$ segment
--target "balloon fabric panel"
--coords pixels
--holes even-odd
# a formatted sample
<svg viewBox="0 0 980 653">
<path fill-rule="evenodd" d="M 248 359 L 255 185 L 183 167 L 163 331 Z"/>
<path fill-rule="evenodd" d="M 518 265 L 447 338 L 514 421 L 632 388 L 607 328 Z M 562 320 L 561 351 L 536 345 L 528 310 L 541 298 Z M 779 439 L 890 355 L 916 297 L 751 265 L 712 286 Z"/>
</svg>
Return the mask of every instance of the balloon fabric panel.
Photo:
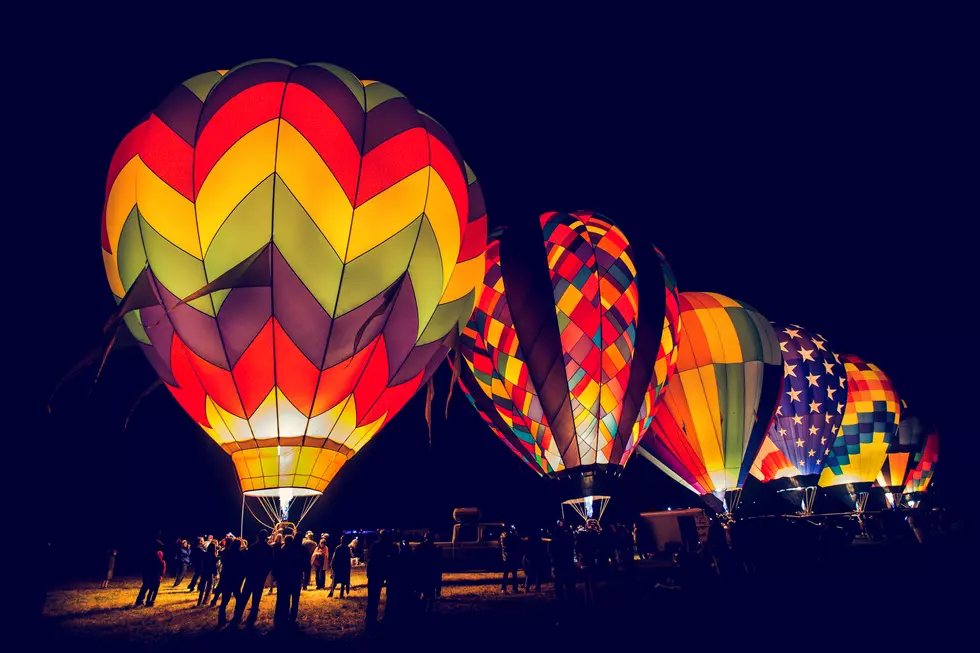
<svg viewBox="0 0 980 653">
<path fill-rule="evenodd" d="M 935 430 L 932 425 L 924 421 L 917 415 L 909 411 L 907 405 L 902 401 L 901 417 L 897 434 L 887 448 L 885 461 L 876 478 L 877 484 L 881 487 L 900 493 L 904 490 L 906 483 L 916 464 L 918 458 L 926 444 L 928 435 Z"/>
<path fill-rule="evenodd" d="M 119 302 L 145 286 L 154 302 L 126 315 L 126 322 L 161 378 L 191 417 L 232 456 L 243 491 L 292 487 L 322 491 L 347 459 L 376 434 L 431 376 L 471 311 L 483 271 L 486 215 L 478 182 L 441 125 L 415 109 L 403 94 L 381 83 L 359 80 L 346 70 L 326 64 L 297 65 L 265 59 L 197 76 L 177 87 L 118 147 L 110 166 L 102 225 L 103 257 L 111 289 Z"/>
<path fill-rule="evenodd" d="M 856 483 L 869 483 L 874 481 L 886 459 L 888 448 L 897 437 L 900 414 L 899 398 L 887 376 L 876 366 L 852 355 L 845 355 L 841 357 L 846 369 L 846 380 L 848 396 L 840 431 L 833 444 L 826 466 L 821 474 L 819 486 L 824 487 Z"/>
<path fill-rule="evenodd" d="M 642 446 L 687 487 L 702 495 L 740 488 L 758 451 L 771 419 L 781 385 L 777 337 L 768 322 L 751 308 L 717 293 L 680 293 L 680 321 L 683 327 L 683 339 L 679 347 L 677 371 L 667 385 L 665 394 L 653 420 L 653 429 Z"/>
<path fill-rule="evenodd" d="M 463 331 L 461 349 L 469 369 L 459 377 L 465 392 L 498 437 L 541 474 L 553 474 L 568 468 L 597 464 L 622 465 L 629 458 L 646 417 L 676 360 L 676 308 L 671 312 L 671 294 L 676 305 L 676 291 L 665 283 L 668 269 L 659 251 L 646 286 L 638 279 L 633 250 L 621 231 L 597 213 L 580 212 L 572 214 L 546 213 L 540 218 L 541 263 L 516 255 L 506 263 L 501 251 L 516 239 L 505 231 L 505 243 L 494 241 L 488 249 L 484 283 L 473 315 Z M 667 310 L 653 311 L 641 335 L 641 301 L 657 306 L 659 297 L 644 300 L 640 291 L 664 294 L 666 286 Z M 654 334 L 641 362 L 636 357 L 639 336 Z M 547 287 L 537 272 L 547 270 Z M 521 332 L 532 336 L 525 342 Z"/>
<path fill-rule="evenodd" d="M 914 458 L 914 466 L 907 479 L 904 492 L 909 494 L 913 493 L 926 492 L 934 475 L 939 453 L 939 437 L 937 431 L 933 430 L 927 435 L 922 451 L 916 454 Z"/>
<path fill-rule="evenodd" d="M 767 439 L 773 444 L 764 446 L 760 452 L 760 458 L 754 462 L 752 472 L 759 480 L 766 481 L 785 477 L 818 475 L 827 463 L 831 447 L 839 432 L 848 395 L 844 366 L 826 339 L 821 334 L 811 334 L 798 325 L 776 326 L 783 366 L 784 386 Z"/>
</svg>

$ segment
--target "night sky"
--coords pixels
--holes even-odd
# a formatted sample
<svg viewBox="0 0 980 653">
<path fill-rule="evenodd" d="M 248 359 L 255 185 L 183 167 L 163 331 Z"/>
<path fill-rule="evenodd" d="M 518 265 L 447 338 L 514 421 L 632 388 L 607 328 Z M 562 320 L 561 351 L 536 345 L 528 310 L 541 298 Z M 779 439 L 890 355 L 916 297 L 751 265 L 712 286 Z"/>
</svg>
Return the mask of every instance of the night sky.
<svg viewBox="0 0 980 653">
<path fill-rule="evenodd" d="M 973 353 L 972 224 L 977 219 L 975 111 L 967 122 L 977 77 L 965 39 L 933 16 L 849 16 L 821 23 L 815 16 L 775 18 L 716 16 L 603 20 L 586 15 L 574 26 L 522 16 L 507 31 L 471 18 L 458 28 L 400 23 L 385 29 L 364 22 L 278 11 L 245 29 L 223 20 L 138 16 L 79 29 L 80 16 L 62 14 L 38 36 L 18 109 L 25 126 L 9 126 L 30 168 L 8 182 L 23 235 L 7 283 L 26 289 L 27 303 L 8 345 L 23 361 L 8 402 L 17 416 L 6 437 L 26 446 L 11 453 L 30 480 L 30 495 L 14 498 L 53 535 L 70 532 L 97 546 L 125 546 L 160 529 L 166 538 L 237 530 L 241 503 L 231 459 L 209 440 L 162 387 L 147 398 L 121 432 L 130 407 L 155 376 L 136 349 L 113 354 L 89 399 L 93 368 L 62 389 L 49 416 L 44 407 L 57 380 L 95 344 L 114 306 L 99 252 L 99 225 L 108 163 L 119 140 L 178 83 L 198 73 L 264 57 L 336 63 L 365 79 L 382 79 L 446 126 L 481 181 L 492 227 L 535 218 L 544 211 L 596 210 L 616 222 L 634 243 L 655 242 L 673 267 L 680 290 L 715 291 L 746 301 L 775 322 L 793 322 L 825 335 L 839 352 L 852 352 L 884 368 L 911 407 L 936 419 L 943 436 L 938 487 L 949 503 L 960 505 L 975 472 L 973 408 L 965 403 Z M 453 506 L 480 506 L 487 517 L 519 522 L 559 516 L 547 485 L 499 443 L 457 390 L 446 422 L 442 415 L 450 374 L 445 366 L 437 374 L 431 451 L 424 416 L 424 390 L 341 471 L 308 518 L 314 528 L 446 526 Z M 621 493 L 612 504 L 620 513 L 697 503 L 697 499 L 637 456 L 627 467 Z"/>
</svg>

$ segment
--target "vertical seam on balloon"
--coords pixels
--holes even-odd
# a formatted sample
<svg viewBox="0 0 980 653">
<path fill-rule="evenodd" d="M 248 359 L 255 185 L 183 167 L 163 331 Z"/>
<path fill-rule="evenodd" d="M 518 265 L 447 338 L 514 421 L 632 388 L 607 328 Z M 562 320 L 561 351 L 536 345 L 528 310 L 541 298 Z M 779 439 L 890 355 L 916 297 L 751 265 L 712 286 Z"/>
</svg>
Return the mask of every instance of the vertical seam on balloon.
<svg viewBox="0 0 980 653">
<path fill-rule="evenodd" d="M 586 242 L 592 249 L 592 255 L 595 260 L 596 297 L 599 316 L 598 327 L 599 344 L 595 346 L 599 349 L 599 377 L 597 381 L 599 388 L 597 399 L 597 412 L 594 417 L 596 421 L 593 446 L 591 447 L 595 456 L 592 464 L 598 464 L 601 414 L 602 410 L 601 403 L 603 386 L 602 377 L 603 372 L 602 367 L 603 346 L 602 333 L 602 319 L 604 314 L 600 281 L 599 267 L 596 244 L 593 240 L 592 235 L 588 230 L 588 224 L 576 214 L 576 218 L 582 222 L 584 231 L 584 238 Z"/>
<path fill-rule="evenodd" d="M 692 345 L 692 354 L 695 364 L 694 368 L 698 375 L 699 384 L 702 394 L 707 401 L 708 414 L 711 418 L 710 402 L 701 370 L 702 364 L 698 358 L 696 349 Z M 715 424 L 712 418 L 712 426 L 721 455 L 721 470 L 724 475 L 725 469 L 724 438 L 720 424 Z M 711 491 L 716 490 L 713 479 L 711 479 L 707 464 L 704 460 L 704 449 L 698 436 L 696 426 L 692 424 L 694 431 L 694 440 L 697 444 L 697 449 L 705 468 L 706 478 L 710 481 Z M 720 405 L 721 397 L 718 391 L 717 376 L 715 382 L 715 394 L 719 404 L 718 412 L 720 421 L 724 422 Z M 705 309 L 713 327 L 716 323 L 710 314 L 710 309 Z M 709 365 L 715 365 L 710 359 L 710 340 L 708 344 Z M 724 345 L 720 338 L 719 343 L 722 349 L 722 356 L 725 357 Z M 696 318 L 704 332 L 704 324 L 700 319 Z M 697 316 L 696 310 L 693 306 L 691 312 Z M 717 335 L 718 329 L 714 328 Z"/>
<path fill-rule="evenodd" d="M 727 458 L 728 430 L 730 420 L 725 420 L 729 409 L 729 398 L 728 367 L 731 363 L 725 362 L 720 364 L 721 369 L 725 372 L 725 387 L 724 406 L 722 406 L 722 395 L 716 384 L 716 393 L 718 401 L 718 413 L 719 423 L 716 427 L 717 440 L 721 457 L 721 469 L 726 486 L 729 467 Z M 719 344 L 721 348 L 722 360 L 727 361 L 733 352 L 726 351 L 725 342 L 719 327 L 720 321 L 714 318 L 714 311 L 706 307 L 706 313 L 718 337 Z M 718 306 L 723 312 L 734 330 L 734 325 L 728 315 L 726 307 Z M 727 487 L 714 489 L 728 491 Z M 714 360 L 707 363 L 714 366 Z M 701 365 L 698 370 L 700 376 Z"/>
<path fill-rule="evenodd" d="M 270 210 L 271 218 L 270 222 L 269 257 L 270 321 L 272 325 L 272 365 L 273 391 L 276 410 L 276 430 L 277 450 L 280 445 L 282 436 L 279 418 L 279 403 L 278 399 L 279 391 L 277 370 L 278 370 L 275 341 L 276 328 L 274 294 L 274 269 L 271 248 L 274 242 L 275 208 L 275 200 L 277 181 L 278 146 L 283 118 L 282 114 L 285 98 L 291 78 L 298 69 L 298 66 L 290 70 L 285 80 L 277 114 L 276 137 L 273 155 L 272 188 Z M 298 468 L 299 457 L 297 454 L 296 463 Z M 277 467 L 281 461 L 277 455 Z M 293 479 L 295 485 L 295 472 Z"/>
<path fill-rule="evenodd" d="M 304 442 L 309 433 L 310 424 L 313 418 L 313 407 L 315 407 L 320 383 L 323 377 L 323 370 L 328 352 L 333 329 L 337 318 L 337 305 L 343 285 L 344 276 L 348 262 L 346 261 L 353 224 L 365 153 L 366 130 L 368 114 L 366 94 L 366 88 L 361 80 L 355 77 L 362 85 L 361 89 L 364 109 L 361 133 L 361 139 L 358 145 L 359 155 L 357 177 L 355 184 L 354 196 L 351 205 L 351 213 L 349 222 L 344 254 L 341 260 L 341 269 L 334 301 L 330 324 L 327 330 L 327 334 L 324 344 L 324 349 L 320 364 L 317 368 L 317 380 L 314 386 L 313 401 L 310 418 L 307 422 L 306 430 L 303 434 Z M 336 425 L 336 420 L 325 435 L 323 439 L 328 439 Z M 343 411 L 343 407 L 337 417 L 338 422 Z M 331 75 L 337 76 L 333 72 L 328 70 Z M 353 389 L 348 399 L 353 395 Z M 352 356 L 357 353 L 352 352 Z"/>
<path fill-rule="evenodd" d="M 520 415 L 522 420 L 528 428 L 528 432 L 534 442 L 536 446 L 540 447 L 540 445 L 534 437 L 534 435 L 531 431 L 529 424 L 527 423 L 527 419 L 522 412 L 517 413 Z M 520 454 L 521 458 L 535 469 L 536 473 L 541 473 L 532 461 L 528 459 L 528 452 L 522 451 Z M 540 470 L 546 473 L 551 473 L 555 471 L 548 460 L 546 456 L 542 455 L 542 459 L 544 463 L 549 469 L 545 471 L 542 465 Z M 494 411 L 503 419 L 503 416 L 497 408 L 496 404 L 492 397 L 488 397 Z M 486 346 L 482 347 L 483 353 L 491 363 L 491 366 L 493 366 L 493 358 L 489 354 Z M 520 443 L 522 442 L 520 438 L 513 432 L 513 428 L 508 428 L 511 432 L 512 437 L 516 439 Z M 475 353 L 477 348 L 480 342 L 475 340 L 473 349 Z M 493 374 L 500 378 L 496 371 L 496 367 L 492 367 Z M 511 402 L 512 405 L 515 405 L 512 398 L 508 394 L 508 398 Z M 478 412 L 481 412 L 474 399 L 474 406 L 477 408 Z M 482 392 L 482 389 L 477 381 L 477 389 Z M 501 436 L 505 441 L 507 443 L 506 435 L 505 437 L 501 431 Z M 474 381 L 476 381 L 475 376 L 471 368 L 470 372 L 474 377 Z M 466 359 L 466 364 L 469 368 L 470 362 Z M 502 382 L 501 384 L 504 388 L 506 394 L 506 387 Z M 480 336 L 481 341 L 483 340 L 482 333 Z M 496 426 L 491 424 L 492 428 L 496 428 Z M 460 364 L 457 360 L 456 364 Z M 460 379 L 462 379 L 462 375 L 460 375 Z M 465 383 L 463 386 L 465 391 Z M 505 424 L 506 426 L 506 420 L 504 420 Z M 514 443 L 508 443 L 512 445 Z M 465 355 L 463 358 L 465 359 Z M 533 456 L 533 452 L 531 455 Z M 492 395 L 492 389 L 491 392 Z"/>
<path fill-rule="evenodd" d="M 139 205 L 138 182 L 141 170 L 137 169 L 134 179 L 134 192 L 135 206 L 137 213 L 137 226 L 139 230 L 141 245 L 143 249 L 146 262 L 146 268 L 151 275 L 153 273 L 146 248 L 142 226 L 143 220 Z M 179 333 L 171 315 L 164 302 L 159 291 L 158 283 L 162 283 L 153 274 L 153 288 L 154 293 L 157 298 L 165 317 L 169 323 L 173 332 L 171 335 L 171 360 L 173 357 L 173 341 L 175 337 L 179 337 Z M 184 349 L 188 348 L 181 338 L 183 348 L 181 354 L 184 358 L 191 372 L 200 384 L 205 397 L 205 419 L 207 419 L 207 400 L 210 396 L 203 382 L 203 380 Z M 139 159 L 141 165 L 145 166 L 141 153 L 143 149 L 145 138 L 145 130 L 142 138 L 140 139 L 136 155 Z M 229 427 L 222 414 L 218 411 L 218 416 L 230 435 L 237 445 L 233 431 Z M 169 360 L 165 362 L 172 368 L 172 364 Z M 142 323 L 142 312 L 139 319 Z M 188 307 L 192 310 L 197 310 L 192 307 Z M 192 168 L 192 180 L 193 178 L 193 166 Z"/>
<path fill-rule="evenodd" d="M 552 471 L 547 473 L 555 473 L 562 470 L 554 468 L 551 464 L 546 455 L 547 449 L 541 446 L 541 442 L 539 442 L 528 421 L 529 417 L 525 416 L 522 410 L 518 410 L 517 413 L 526 427 L 530 436 L 537 446 L 542 448 L 542 459 Z M 486 340 L 485 336 L 482 332 L 480 335 L 486 345 L 485 350 L 493 368 L 494 374 L 501 379 L 501 385 L 505 394 L 515 408 L 515 410 L 517 405 L 508 391 L 502 375 L 500 375 L 496 362 L 490 351 L 491 347 L 495 348 Z M 542 424 L 547 430 L 552 431 L 552 441 L 558 454 L 559 458 L 563 464 L 563 452 L 558 449 L 557 442 L 554 436 L 553 427 L 548 421 L 548 417 L 542 405 Z M 498 261 L 497 265 L 501 268 L 500 281 L 504 286 L 504 292 L 500 293 L 500 299 L 497 301 L 506 301 L 508 305 L 508 312 L 514 322 L 514 313 L 510 311 L 503 274 L 503 264 L 498 254 Z M 521 356 L 520 358 L 523 365 L 528 366 L 527 357 L 524 355 L 523 348 L 516 332 L 516 327 L 511 326 L 514 332 L 514 338 Z M 534 386 L 534 382 L 530 375 L 530 371 L 528 371 L 528 380 L 535 391 L 534 396 L 541 404 L 540 391 Z M 496 402 L 494 402 L 494 408 L 496 409 Z M 498 410 L 502 417 L 504 415 Z M 490 398 L 493 401 L 492 395 Z"/>
<path fill-rule="evenodd" d="M 199 243 L 201 238 L 197 204 L 198 190 L 193 188 L 195 176 L 197 159 L 197 148 L 201 130 L 201 118 L 207 105 L 207 101 L 218 85 L 227 79 L 227 74 L 211 87 L 205 99 L 202 103 L 201 110 L 198 115 L 195 133 L 195 140 L 191 165 L 192 188 L 194 192 L 193 203 L 195 223 Z M 252 436 L 253 441 L 257 439 L 241 395 L 225 345 L 223 336 L 218 319 L 218 310 L 214 307 L 213 293 L 208 293 L 208 299 L 214 312 L 214 327 L 217 332 L 222 351 L 225 357 L 232 383 L 241 406 L 245 421 Z M 209 281 L 207 269 L 205 264 L 206 252 L 202 244 L 201 251 L 201 263 L 206 285 Z"/>
<path fill-rule="evenodd" d="M 419 220 L 419 226 L 408 261 L 405 272 L 401 275 L 399 280 L 396 282 L 399 286 L 395 292 L 392 299 L 391 305 L 383 321 L 382 327 L 374 345 L 375 351 L 380 341 L 384 336 L 384 332 L 394 308 L 395 303 L 399 298 L 404 289 L 404 279 L 409 276 L 409 272 L 421 232 L 423 220 Z M 412 105 L 412 107 L 418 117 L 419 117 L 422 129 L 426 132 L 426 143 L 428 154 L 426 192 L 423 201 L 422 211 L 421 215 L 425 216 L 425 220 L 429 220 L 426 212 L 428 205 L 428 196 L 431 183 L 431 177 L 433 173 L 431 147 L 430 140 L 431 134 L 425 124 L 425 120 Z M 371 403 L 365 411 L 363 415 L 367 416 L 377 403 L 390 387 L 389 384 L 395 377 L 397 373 L 408 359 L 408 357 L 397 367 L 395 375 L 388 369 L 388 378 L 382 391 Z M 355 425 L 351 432 L 346 435 L 342 444 L 346 446 L 347 441 L 356 429 L 362 426 L 356 418 Z M 364 369 L 362 369 L 354 385 L 354 389 L 359 384 L 367 368 L 366 364 Z M 409 357 L 417 345 L 421 335 L 417 335 L 415 343 L 409 353 Z M 433 310 L 433 315 L 438 308 L 438 302 L 436 306 Z M 371 352 L 371 359 L 374 355 L 374 351 Z M 436 239 L 436 245 L 438 249 L 438 239 Z M 418 309 L 418 305 L 416 301 L 416 312 Z M 387 343 L 385 353 L 387 357 Z M 365 117 L 365 130 L 367 121 Z M 353 389 L 350 396 L 353 397 Z M 441 265 L 441 255 L 440 257 L 440 267 Z M 330 430 L 332 434 L 333 426 Z M 413 294 L 414 292 L 414 283 L 413 285 Z M 355 203 L 356 201 L 356 193 L 355 195 Z"/>
</svg>

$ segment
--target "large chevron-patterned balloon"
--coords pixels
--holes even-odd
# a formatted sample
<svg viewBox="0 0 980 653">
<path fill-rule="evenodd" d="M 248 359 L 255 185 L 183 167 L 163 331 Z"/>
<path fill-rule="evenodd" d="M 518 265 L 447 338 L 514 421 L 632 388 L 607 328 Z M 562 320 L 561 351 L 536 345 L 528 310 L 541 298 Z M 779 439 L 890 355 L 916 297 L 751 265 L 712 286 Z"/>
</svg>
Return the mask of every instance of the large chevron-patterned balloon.
<svg viewBox="0 0 980 653">
<path fill-rule="evenodd" d="M 573 493 L 581 489 L 577 482 L 586 476 L 619 474 L 651 420 L 655 404 L 675 366 L 678 332 L 676 287 L 667 263 L 653 247 L 643 253 L 647 266 L 638 265 L 638 255 L 620 230 L 600 215 L 588 212 L 542 214 L 539 225 L 531 222 L 514 225 L 488 248 L 484 283 L 475 310 L 462 335 L 461 352 L 466 362 L 459 379 L 467 396 L 500 439 L 539 474 L 573 481 Z"/>
<path fill-rule="evenodd" d="M 470 315 L 484 271 L 487 220 L 479 186 L 448 133 L 398 91 L 382 83 L 364 81 L 336 66 L 265 60 L 200 75 L 181 84 L 121 142 L 110 164 L 102 226 L 102 247 L 107 277 L 130 329 L 157 372 L 186 411 L 232 457 L 244 492 L 267 496 L 321 492 L 343 464 L 388 422 L 429 378 Z"/>
</svg>

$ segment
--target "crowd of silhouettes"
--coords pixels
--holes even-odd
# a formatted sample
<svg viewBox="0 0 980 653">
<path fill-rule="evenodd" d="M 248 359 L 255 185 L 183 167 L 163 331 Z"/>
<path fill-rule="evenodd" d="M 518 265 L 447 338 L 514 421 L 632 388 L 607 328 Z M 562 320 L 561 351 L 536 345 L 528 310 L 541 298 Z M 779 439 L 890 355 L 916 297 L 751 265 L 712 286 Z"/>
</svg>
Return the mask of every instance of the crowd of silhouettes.
<svg viewBox="0 0 980 653">
<path fill-rule="evenodd" d="M 255 625 L 264 593 L 275 594 L 274 627 L 295 628 L 303 590 L 327 590 L 332 598 L 339 586 L 339 599 L 350 597 L 352 565 L 366 563 L 367 588 L 366 627 L 373 630 L 378 624 L 383 589 L 385 593 L 384 623 L 397 625 L 413 622 L 431 611 L 441 594 L 443 569 L 442 550 L 430 532 L 416 546 L 396 531 L 382 531 L 370 547 L 346 534 L 334 541 L 328 533 L 300 535 L 288 521 L 270 531 L 262 530 L 251 544 L 230 533 L 220 540 L 210 535 L 198 537 L 193 546 L 186 540 L 177 540 L 169 550 L 158 539 L 142 565 L 142 581 L 134 606 L 153 607 L 168 567 L 174 575 L 173 588 L 181 588 L 186 574 L 191 576 L 185 591 L 197 594 L 197 607 L 217 608 L 217 622 L 222 626 L 228 623 L 227 606 L 234 599 L 231 624 Z M 660 547 L 675 567 L 661 588 L 699 590 L 727 578 L 736 580 L 790 567 L 794 559 L 818 560 L 828 572 L 855 537 L 921 544 L 935 533 L 947 530 L 943 513 L 915 514 L 895 511 L 873 515 L 844 516 L 819 520 L 712 520 L 706 539 L 701 533 Z M 505 528 L 500 537 L 501 592 L 540 592 L 543 584 L 553 583 L 560 624 L 570 613 L 567 608 L 573 602 L 594 603 L 598 581 L 614 570 L 630 571 L 636 559 L 648 557 L 658 548 L 650 532 L 635 525 L 612 524 L 602 527 L 593 519 L 574 529 L 562 521 L 550 532 L 538 530 L 523 538 L 515 527 Z M 117 550 L 109 550 L 103 588 L 107 588 L 115 572 Z M 772 544 L 796 542 L 791 548 Z"/>
</svg>

